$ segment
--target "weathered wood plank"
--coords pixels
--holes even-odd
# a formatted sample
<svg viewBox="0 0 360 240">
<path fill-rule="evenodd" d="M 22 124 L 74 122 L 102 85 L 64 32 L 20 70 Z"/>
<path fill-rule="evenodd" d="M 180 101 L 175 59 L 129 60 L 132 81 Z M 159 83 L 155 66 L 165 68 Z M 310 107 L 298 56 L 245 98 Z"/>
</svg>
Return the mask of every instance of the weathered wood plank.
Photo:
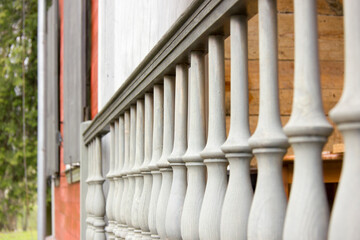
<svg viewBox="0 0 360 240">
<path fill-rule="evenodd" d="M 318 35 L 320 60 L 324 60 L 328 61 L 332 60 L 337 61 L 343 61 L 344 57 L 343 18 L 342 16 L 325 16 L 319 15 L 317 20 L 318 24 Z M 278 13 L 278 47 L 278 56 L 279 60 L 294 60 L 294 14 Z M 248 33 L 249 59 L 259 59 L 258 46 L 258 15 L 256 15 L 248 21 Z M 230 58 L 230 38 L 225 39 L 225 57 L 226 59 Z"/>
</svg>

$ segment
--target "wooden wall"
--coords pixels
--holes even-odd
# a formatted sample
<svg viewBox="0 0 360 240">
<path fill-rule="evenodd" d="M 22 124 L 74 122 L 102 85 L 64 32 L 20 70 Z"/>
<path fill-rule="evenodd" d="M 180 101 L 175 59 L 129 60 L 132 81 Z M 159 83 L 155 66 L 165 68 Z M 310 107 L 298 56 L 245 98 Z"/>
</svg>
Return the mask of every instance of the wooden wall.
<svg viewBox="0 0 360 240">
<path fill-rule="evenodd" d="M 120 86 L 172 25 L 191 3 L 194 0 L 153 0 L 149 1 L 137 0 L 126 1 L 110 0 L 99 1 L 99 85 L 99 110 L 105 105 L 107 101 Z"/>
<path fill-rule="evenodd" d="M 343 23 L 342 10 L 342 0 L 331 1 L 327 0 L 318 0 L 318 24 L 321 78 L 322 96 L 325 114 L 328 114 L 329 110 L 337 103 L 341 95 L 343 85 L 344 63 Z M 292 107 L 293 89 L 294 59 L 294 17 L 292 0 L 278 0 L 278 44 L 279 90 L 281 119 L 284 127 L 290 116 Z M 248 63 L 249 75 L 250 128 L 252 133 L 254 132 L 257 124 L 259 100 L 259 68 L 258 17 L 257 15 L 249 20 L 248 25 L 248 53 L 249 59 Z M 230 55 L 230 38 L 225 39 L 226 95 L 227 123 L 227 129 L 229 129 L 230 121 L 230 64 L 231 60 Z M 342 138 L 337 129 L 335 129 L 323 151 L 333 151 L 333 145 L 342 142 Z M 292 154 L 292 149 L 289 149 L 288 154 Z"/>
</svg>

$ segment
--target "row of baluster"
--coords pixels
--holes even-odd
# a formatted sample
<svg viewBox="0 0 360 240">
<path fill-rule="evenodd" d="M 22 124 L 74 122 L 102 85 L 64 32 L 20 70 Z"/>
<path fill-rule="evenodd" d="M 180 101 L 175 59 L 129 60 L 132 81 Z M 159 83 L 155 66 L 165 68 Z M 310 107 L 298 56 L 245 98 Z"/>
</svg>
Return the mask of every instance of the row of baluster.
<svg viewBox="0 0 360 240">
<path fill-rule="evenodd" d="M 204 52 L 193 50 L 190 54 L 190 67 L 186 64 L 177 64 L 175 76 L 164 76 L 163 82 L 155 84 L 149 92 L 139 98 L 110 125 L 110 170 L 106 177 L 109 182 L 109 189 L 106 204 L 102 188 L 104 180 L 101 175 L 101 140 L 98 136 L 88 145 L 89 157 L 88 161 L 89 173 L 86 203 L 87 215 L 87 239 L 105 239 L 105 231 L 110 239 L 280 239 L 357 239 L 360 235 L 360 228 L 356 227 L 360 220 L 360 31 L 360 1 L 344 0 L 345 42 L 345 83 L 342 98 L 329 115 L 343 134 L 346 150 L 340 182 L 329 226 L 329 209 L 323 181 L 321 151 L 333 129 L 323 111 L 320 82 L 317 35 L 316 0 L 294 0 L 295 20 L 295 65 L 294 96 L 291 118 L 283 130 L 280 120 L 277 71 L 277 13 L 275 0 L 259 0 L 259 29 L 260 93 L 259 119 L 256 131 L 250 137 L 248 109 L 247 40 L 247 16 L 231 16 L 231 123 L 228 137 L 226 137 L 225 120 L 224 42 L 223 36 L 211 35 L 208 39 L 208 91 L 206 95 Z M 290 143 L 295 153 L 294 177 L 288 205 L 282 182 L 282 159 Z M 254 154 L 257 160 L 258 170 L 256 190 L 253 196 L 249 170 L 249 163 Z M 108 224 L 104 230 L 105 205 Z M 230 168 L 229 182 L 227 176 L 227 164 Z"/>
</svg>

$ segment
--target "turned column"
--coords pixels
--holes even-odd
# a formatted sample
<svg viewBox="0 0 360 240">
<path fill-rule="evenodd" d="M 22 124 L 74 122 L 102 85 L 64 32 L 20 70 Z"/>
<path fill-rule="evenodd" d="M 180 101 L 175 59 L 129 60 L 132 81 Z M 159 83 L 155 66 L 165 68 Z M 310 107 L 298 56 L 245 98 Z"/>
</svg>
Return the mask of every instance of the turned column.
<svg viewBox="0 0 360 240">
<path fill-rule="evenodd" d="M 174 131 L 174 147 L 172 152 L 168 159 L 169 163 L 173 170 L 173 176 L 170 193 L 166 213 L 165 223 L 166 235 L 169 240 L 181 239 L 181 217 L 183 206 L 187 185 L 186 175 L 187 175 L 185 164 L 182 158 L 187 148 L 187 121 L 188 103 L 187 105 L 188 97 L 188 65 L 184 64 L 178 64 L 176 67 L 175 99 L 175 108 Z"/>
<path fill-rule="evenodd" d="M 135 177 L 135 189 L 131 212 L 132 218 L 132 224 L 135 229 L 134 232 L 134 239 L 141 239 L 141 233 L 139 221 L 139 204 L 143 186 L 143 177 L 141 174 L 140 167 L 144 160 L 144 100 L 142 99 L 137 100 L 136 115 L 136 145 L 135 164 L 132 171 Z"/>
<path fill-rule="evenodd" d="M 115 167 L 114 169 L 115 147 L 115 123 L 111 123 L 110 126 L 110 150 L 109 167 L 109 171 L 106 177 L 109 182 L 109 186 L 108 195 L 106 201 L 106 213 L 108 220 L 108 226 L 104 229 L 106 230 L 108 239 L 113 240 L 114 236 L 113 231 L 115 226 L 114 221 L 113 207 L 114 193 L 115 189 L 114 188 L 115 181 L 114 183 L 114 173 Z"/>
<path fill-rule="evenodd" d="M 188 147 L 186 152 L 182 159 L 186 163 L 188 182 L 181 219 L 181 237 L 185 240 L 199 239 L 199 219 L 205 188 L 205 166 L 199 153 L 204 149 L 206 141 L 205 114 L 205 71 L 204 56 L 203 52 L 195 51 L 190 54 L 191 61 L 189 89 L 189 115 L 188 138 Z"/>
<path fill-rule="evenodd" d="M 247 240 L 247 233 L 248 219 L 253 193 L 250 177 L 250 161 L 252 157 L 251 150 L 248 141 L 250 137 L 249 122 L 248 71 L 248 66 L 247 61 L 248 56 L 247 45 L 247 16 L 232 16 L 230 21 L 231 33 L 231 114 L 229 135 L 226 141 L 221 148 L 225 154 L 229 162 L 230 171 L 229 182 L 226 192 L 222 211 L 221 224 L 221 239 L 242 239 Z"/>
<path fill-rule="evenodd" d="M 227 161 L 220 147 L 226 141 L 225 106 L 225 90 L 224 67 L 224 40 L 223 36 L 209 36 L 209 105 L 208 128 L 208 134 L 207 143 L 201 155 L 207 168 L 207 180 L 205 192 L 200 214 L 199 229 L 199 233 L 200 239 L 207 240 L 216 240 L 220 239 L 220 224 L 222 207 L 227 184 Z"/>
<path fill-rule="evenodd" d="M 124 116 L 124 166 L 122 171 L 121 172 L 122 177 L 124 182 L 124 187 L 123 194 L 121 199 L 120 216 L 120 227 L 119 234 L 120 238 L 124 239 L 126 237 L 128 225 L 127 224 L 127 214 L 126 216 L 127 203 L 129 184 L 129 179 L 127 175 L 127 173 L 129 170 L 130 162 L 129 164 L 130 146 L 130 114 L 129 110 L 126 110 Z"/>
<path fill-rule="evenodd" d="M 114 200 L 114 214 L 116 222 L 116 228 L 114 233 L 117 240 L 119 240 L 122 229 L 121 212 L 122 205 L 121 204 L 124 188 L 124 180 L 122 177 L 122 171 L 124 164 L 124 153 L 125 149 L 124 140 L 125 136 L 124 135 L 124 117 L 125 116 L 121 115 L 118 121 L 115 122 L 115 137 L 117 140 L 116 142 L 115 140 L 116 146 L 115 156 L 117 156 L 115 159 L 116 166 L 115 179 L 116 194 Z"/>
<path fill-rule="evenodd" d="M 104 228 L 105 226 L 104 216 L 105 214 L 105 198 L 102 185 L 103 185 L 104 179 L 102 175 L 101 142 L 100 137 L 96 137 L 95 142 L 95 147 L 94 172 L 94 176 L 92 180 L 94 189 L 94 194 L 90 200 L 97 204 L 93 204 L 93 221 L 94 231 L 93 240 L 105 240 L 106 237 Z"/>
<path fill-rule="evenodd" d="M 311 0 L 294 0 L 295 22 L 295 62 L 294 85 L 294 94 L 292 111 L 291 116 L 289 121 L 284 129 L 294 150 L 295 157 L 293 181 L 286 216 L 284 228 L 284 239 L 327 239 L 327 235 L 329 216 L 329 212 L 327 198 L 323 180 L 322 160 L 321 155 L 322 149 L 332 131 L 332 127 L 328 122 L 323 111 L 323 106 L 321 97 L 320 76 L 318 49 L 317 19 L 316 2 Z"/>
<path fill-rule="evenodd" d="M 287 150 L 288 144 L 286 136 L 283 132 L 280 117 L 278 91 L 277 36 L 277 17 L 276 0 L 258 0 L 259 16 L 259 50 L 260 94 L 259 117 L 257 127 L 254 133 L 248 141 L 257 160 L 258 168 L 258 174 L 256 187 L 253 200 L 250 211 L 248 226 L 248 240 L 257 239 L 282 239 L 283 225 L 286 208 L 286 200 L 282 177 L 282 159 Z"/>
<path fill-rule="evenodd" d="M 149 208 L 148 223 L 150 232 L 153 239 L 157 239 L 158 238 L 156 226 L 156 213 L 157 209 L 158 197 L 160 192 L 162 177 L 161 179 L 161 174 L 157 165 L 157 163 L 161 157 L 163 146 L 163 113 L 164 115 L 163 104 L 164 99 L 163 92 L 163 86 L 159 85 L 154 85 L 154 110 L 153 133 L 153 140 L 152 157 L 148 167 L 151 172 L 153 179 L 150 201 Z"/>
<path fill-rule="evenodd" d="M 330 111 L 330 116 L 341 132 L 344 138 L 345 150 L 342 170 L 330 222 L 329 233 L 329 239 L 333 240 L 338 239 L 355 239 L 360 237 L 360 229 L 358 225 L 360 221 L 360 149 L 360 78 L 360 18 L 359 14 L 360 8 L 360 1 L 344 0 L 344 23 L 345 45 L 345 77 L 343 93 L 337 105 Z"/>
<path fill-rule="evenodd" d="M 151 160 L 152 155 L 153 139 L 153 93 L 145 93 L 145 116 L 144 121 L 145 119 L 144 132 L 144 161 L 140 168 L 141 173 L 143 174 L 144 182 L 139 204 L 139 209 L 138 213 L 139 223 L 141 230 L 142 239 L 151 239 L 151 235 L 148 222 L 149 210 L 151 194 L 153 179 L 150 170 L 148 166 Z"/>
<path fill-rule="evenodd" d="M 128 187 L 125 214 L 126 214 L 127 232 L 126 239 L 131 239 L 134 235 L 134 230 L 135 230 L 132 223 L 132 206 L 134 197 L 135 187 L 135 175 L 133 171 L 133 168 L 135 164 L 136 144 L 136 106 L 135 104 L 130 107 L 130 143 L 129 150 L 130 148 L 129 157 L 129 168 L 127 172 L 128 182 L 129 180 Z"/>
<path fill-rule="evenodd" d="M 164 119 L 163 142 L 163 149 L 161 157 L 157 163 L 161 173 L 162 178 L 160 191 L 158 199 L 156 214 L 156 227 L 158 235 L 161 239 L 166 239 L 166 231 L 165 227 L 166 213 L 171 187 L 172 181 L 172 170 L 168 161 L 168 158 L 171 153 L 173 149 L 174 133 L 174 113 L 175 81 L 174 77 L 168 76 L 164 76 Z"/>
<path fill-rule="evenodd" d="M 88 184 L 88 188 L 86 198 L 86 208 L 87 216 L 86 221 L 87 225 L 86 234 L 86 238 L 87 240 L 91 240 L 93 235 L 93 228 L 92 224 L 93 220 L 92 201 L 93 191 L 94 190 L 92 182 L 93 174 L 93 163 L 94 153 L 93 149 L 94 149 L 93 145 L 93 141 L 91 141 L 87 147 L 88 153 L 88 176 L 86 182 Z"/>
</svg>

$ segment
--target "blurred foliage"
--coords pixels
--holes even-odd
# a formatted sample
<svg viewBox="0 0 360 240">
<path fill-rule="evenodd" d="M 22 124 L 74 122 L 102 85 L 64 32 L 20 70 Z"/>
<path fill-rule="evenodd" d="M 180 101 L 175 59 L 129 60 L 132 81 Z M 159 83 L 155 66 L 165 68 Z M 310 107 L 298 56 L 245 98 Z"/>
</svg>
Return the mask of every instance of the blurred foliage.
<svg viewBox="0 0 360 240">
<path fill-rule="evenodd" d="M 36 196 L 36 167 L 37 145 L 37 41 L 37 0 L 25 0 L 25 10 L 26 14 L 25 27 L 25 36 L 22 40 L 22 0 L 1 0 L 0 3 L 0 177 L 0 230 L 14 230 L 16 227 L 16 219 L 23 214 L 27 215 L 34 205 Z M 24 173 L 23 156 L 23 133 L 22 126 L 23 122 L 22 113 L 25 110 L 26 136 L 26 152 L 28 184 L 28 208 L 24 208 L 26 205 Z M 26 102 L 24 110 L 22 108 L 22 94 L 24 90 L 22 80 L 22 69 L 23 59 L 25 59 L 25 86 Z"/>
</svg>

